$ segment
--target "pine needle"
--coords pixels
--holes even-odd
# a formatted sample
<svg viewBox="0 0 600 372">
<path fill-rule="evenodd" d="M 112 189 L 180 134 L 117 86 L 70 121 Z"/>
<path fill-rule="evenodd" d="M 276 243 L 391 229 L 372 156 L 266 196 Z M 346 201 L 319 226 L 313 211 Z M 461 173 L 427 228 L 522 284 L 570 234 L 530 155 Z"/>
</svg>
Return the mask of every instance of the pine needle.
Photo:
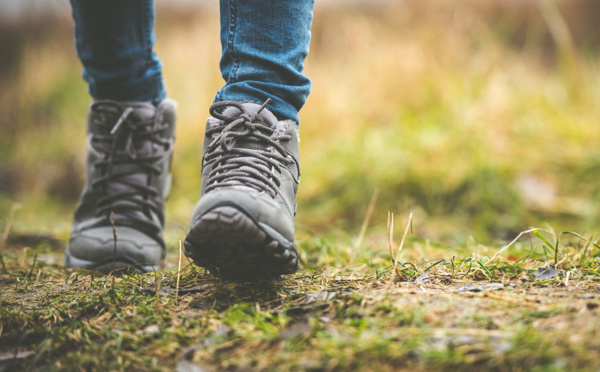
<svg viewBox="0 0 600 372">
<path fill-rule="evenodd" d="M 112 228 L 113 236 L 113 247 L 114 245 L 113 258 L 112 271 L 114 271 L 116 267 L 117 246 L 117 235 L 115 223 L 114 218 L 114 212 L 111 211 L 110 215 L 109 217 Z"/>
<path fill-rule="evenodd" d="M 412 231 L 412 219 L 413 213 L 412 215 L 412 211 L 409 216 L 405 230 L 401 241 L 394 259 L 394 255 L 392 253 L 393 264 L 392 271 L 392 275 L 390 281 L 392 283 L 395 278 L 396 273 L 400 278 L 404 275 L 397 269 L 397 263 L 407 235 L 410 228 Z M 391 240 L 392 231 L 390 228 L 390 250 L 392 249 Z"/>
<path fill-rule="evenodd" d="M 394 264 L 395 260 L 393 249 L 393 213 L 392 213 L 388 211 L 387 232 L 388 230 L 388 245 L 392 262 Z"/>
<path fill-rule="evenodd" d="M 16 210 L 20 209 L 22 205 L 19 203 L 13 203 L 11 209 L 10 213 L 9 218 L 5 227 L 2 239 L 0 243 L 0 249 L 3 249 L 6 245 L 10 231 L 11 231 L 13 221 Z M 2 267 L 2 273 L 8 273 L 4 261 L 1 250 L 0 252 L 0 263 Z"/>
<path fill-rule="evenodd" d="M 179 253 L 178 268 L 177 277 L 176 292 L 176 296 L 175 301 L 177 305 L 178 303 L 178 297 L 180 280 L 181 272 L 182 251 L 182 244 L 180 239 L 179 242 Z"/>
<path fill-rule="evenodd" d="M 374 209 L 379 194 L 379 190 L 380 189 L 376 188 L 373 193 L 368 206 L 362 226 L 353 251 L 349 261 L 351 266 L 354 262 L 354 261 L 366 234 L 366 231 L 373 213 Z"/>
<path fill-rule="evenodd" d="M 366 234 L 366 230 L 368 226 L 374 210 L 375 204 L 377 200 L 379 194 L 379 190 L 380 189 L 376 188 L 373 193 L 369 203 L 365 217 L 360 231 L 359 236 L 355 245 L 355 250 L 358 251 Z"/>
</svg>

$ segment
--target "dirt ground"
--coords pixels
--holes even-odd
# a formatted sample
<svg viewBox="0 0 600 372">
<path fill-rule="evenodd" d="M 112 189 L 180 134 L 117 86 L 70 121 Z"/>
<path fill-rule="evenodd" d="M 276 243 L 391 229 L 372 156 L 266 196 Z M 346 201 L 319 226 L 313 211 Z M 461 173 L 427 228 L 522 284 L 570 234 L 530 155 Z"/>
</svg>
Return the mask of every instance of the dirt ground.
<svg viewBox="0 0 600 372">
<path fill-rule="evenodd" d="M 93 272 L 63 269 L 59 252 L 50 248 L 47 240 L 35 248 L 24 251 L 20 245 L 11 244 L 3 250 L 3 256 L 7 271 L 0 275 L 0 370 L 164 370 L 193 371 L 308 370 L 313 371 L 356 370 L 596 370 L 600 365 L 600 288 L 598 257 L 591 259 L 585 268 L 566 270 L 563 262 L 556 271 L 546 268 L 516 270 L 517 265 L 473 268 L 473 260 L 444 259 L 413 264 L 406 262 L 393 275 L 390 267 L 374 269 L 361 265 L 339 269 L 323 266 L 280 279 L 250 283 L 227 282 L 206 274 L 200 269 L 184 264 L 177 288 L 177 269 L 165 269 L 162 273 L 124 276 L 103 276 Z"/>
</svg>

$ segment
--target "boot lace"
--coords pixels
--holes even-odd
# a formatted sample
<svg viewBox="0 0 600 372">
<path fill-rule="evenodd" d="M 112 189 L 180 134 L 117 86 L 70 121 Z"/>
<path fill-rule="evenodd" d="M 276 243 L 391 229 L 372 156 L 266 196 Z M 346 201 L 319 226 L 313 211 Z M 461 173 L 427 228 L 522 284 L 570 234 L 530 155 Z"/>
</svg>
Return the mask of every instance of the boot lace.
<svg viewBox="0 0 600 372">
<path fill-rule="evenodd" d="M 101 102 L 91 105 L 99 120 L 95 123 L 101 127 L 100 133 L 94 133 L 91 137 L 92 147 L 105 156 L 94 163 L 94 167 L 101 168 L 101 176 L 92 181 L 92 188 L 100 191 L 101 196 L 96 202 L 97 206 L 96 211 L 97 216 L 104 215 L 126 213 L 128 218 L 153 230 L 157 229 L 156 223 L 152 223 L 151 211 L 162 217 L 162 207 L 153 200 L 160 192 L 154 187 L 150 185 L 152 176 L 161 173 L 161 167 L 157 164 L 171 149 L 169 140 L 159 135 L 169 127 L 156 118 L 141 120 L 131 115 L 134 111 L 132 107 L 122 108 L 117 104 L 109 102 Z M 159 145 L 165 151 L 147 151 L 148 146 L 148 142 Z M 147 184 L 142 183 L 132 176 L 138 174 L 147 175 Z M 145 147 L 146 151 L 139 151 Z"/>
<path fill-rule="evenodd" d="M 232 101 L 224 101 L 213 104 L 209 110 L 212 116 L 222 121 L 222 125 L 207 130 L 206 135 L 215 137 L 209 145 L 204 159 L 205 163 L 216 159 L 216 163 L 208 176 L 206 192 L 217 188 L 237 186 L 249 187 L 261 192 L 267 192 L 273 199 L 277 195 L 281 182 L 275 175 L 275 171 L 294 162 L 281 145 L 279 141 L 292 139 L 289 135 L 275 135 L 275 129 L 256 120 L 257 116 L 269 104 L 269 98 L 255 114 L 249 114 L 241 103 Z M 221 113 L 223 108 L 232 107 L 238 109 L 235 114 L 226 116 Z"/>
</svg>

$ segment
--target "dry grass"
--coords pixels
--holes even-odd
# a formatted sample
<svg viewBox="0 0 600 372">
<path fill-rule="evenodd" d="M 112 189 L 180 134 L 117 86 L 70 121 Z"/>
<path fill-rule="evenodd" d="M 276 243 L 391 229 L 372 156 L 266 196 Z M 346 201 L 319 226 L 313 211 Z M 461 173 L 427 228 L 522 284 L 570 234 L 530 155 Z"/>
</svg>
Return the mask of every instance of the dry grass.
<svg viewBox="0 0 600 372">
<path fill-rule="evenodd" d="M 183 372 L 194 366 L 206 370 L 399 370 L 464 370 L 481 369 L 504 370 L 593 370 L 600 365 L 600 275 L 599 249 L 580 240 L 558 242 L 561 260 L 548 277 L 539 276 L 553 259 L 555 253 L 546 251 L 542 240 L 512 244 L 509 248 L 480 246 L 478 251 L 504 251 L 492 258 L 465 247 L 434 246 L 409 236 L 397 260 L 398 274 L 392 269 L 396 263 L 387 255 L 375 255 L 369 260 L 345 267 L 350 254 L 340 241 L 301 242 L 300 247 L 310 267 L 284 279 L 254 283 L 231 283 L 202 273 L 192 266 L 144 275 L 105 277 L 81 270 L 66 270 L 59 264 L 49 264 L 56 255 L 43 245 L 34 248 L 41 259 L 21 258 L 19 245 L 10 245 L 4 254 L 9 273 L 0 275 L 0 351 L 0 367 L 10 370 L 18 369 L 71 370 L 170 370 L 177 365 Z M 438 259 L 424 259 L 423 249 Z"/>
</svg>

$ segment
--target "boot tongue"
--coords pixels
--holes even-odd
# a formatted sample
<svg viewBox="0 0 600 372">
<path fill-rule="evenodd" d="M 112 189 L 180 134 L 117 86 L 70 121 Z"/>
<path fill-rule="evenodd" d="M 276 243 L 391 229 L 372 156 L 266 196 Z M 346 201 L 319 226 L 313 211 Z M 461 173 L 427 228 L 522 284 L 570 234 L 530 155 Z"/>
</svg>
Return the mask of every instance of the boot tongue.
<svg viewBox="0 0 600 372">
<path fill-rule="evenodd" d="M 277 126 L 278 121 L 274 114 L 269 111 L 268 109 L 264 108 L 257 114 L 262 105 L 254 103 L 243 103 L 244 113 L 250 117 L 254 117 L 253 122 L 264 125 L 275 130 Z M 265 150 L 268 146 L 268 144 L 256 141 L 251 134 L 250 136 L 236 139 L 236 147 L 260 150 Z M 230 106 L 221 113 L 225 116 L 231 116 L 234 118 L 242 114 L 238 108 Z M 272 134 L 257 128 L 254 132 L 261 132 L 265 135 L 269 136 Z M 234 129 L 237 131 L 243 129 Z"/>
<path fill-rule="evenodd" d="M 151 120 L 154 118 L 156 111 L 156 107 L 150 103 L 142 102 L 136 102 L 131 104 L 131 107 L 135 110 L 131 114 L 133 117 L 141 121 L 146 120 Z"/>
<path fill-rule="evenodd" d="M 222 113 L 222 115 L 235 118 L 244 113 L 251 118 L 254 116 L 253 123 L 261 124 L 270 128 L 274 131 L 277 127 L 278 121 L 274 114 L 264 107 L 261 111 L 262 105 L 254 103 L 242 103 L 245 112 L 240 112 L 239 108 L 232 106 L 228 106 Z M 267 151 L 270 145 L 262 141 L 257 141 L 255 137 L 250 134 L 249 136 L 236 139 L 235 147 L 240 148 Z M 256 188 L 244 185 L 236 185 L 232 188 L 256 191 Z M 256 128 L 254 132 L 262 132 L 262 134 L 269 136 L 272 134 L 267 131 Z M 243 171 L 247 168 L 252 168 L 244 164 L 239 170 Z M 254 157 L 250 155 L 248 157 L 250 161 L 254 161 Z M 218 125 L 224 125 L 224 123 L 220 120 Z M 254 169 L 248 169 L 249 173 L 255 171 Z M 247 156 L 240 156 L 240 158 L 244 158 Z M 245 130 L 240 128 L 235 130 Z"/>
<path fill-rule="evenodd" d="M 257 115 L 257 113 L 260 109 L 262 105 L 248 102 L 242 104 L 244 108 L 246 114 L 251 117 L 255 115 L 255 120 L 272 128 L 275 128 L 278 122 L 278 121 L 274 114 L 270 112 L 267 108 L 263 108 Z M 239 109 L 237 107 L 229 106 L 224 110 L 222 114 L 226 116 L 237 116 L 241 114 Z"/>
<path fill-rule="evenodd" d="M 145 214 L 136 203 L 127 199 L 144 200 L 147 196 L 138 189 L 126 184 L 151 185 L 150 173 L 142 168 L 139 164 L 133 163 L 121 163 L 117 162 L 112 165 L 112 174 L 122 174 L 115 182 L 109 182 L 105 187 L 108 194 L 124 192 L 133 192 L 137 194 L 126 199 L 119 201 L 119 205 L 127 205 L 132 208 L 126 212 L 121 212 L 114 217 L 119 220 L 121 219 L 120 215 L 129 215 L 134 216 L 140 219 L 146 219 Z M 141 158 L 154 155 L 164 150 L 163 146 L 156 144 L 146 138 L 140 138 L 134 135 L 129 145 L 128 142 L 130 128 L 122 128 L 120 133 L 115 139 L 118 152 L 125 151 L 127 146 L 132 146 L 133 148 L 129 150 L 135 153 L 136 158 Z M 156 114 L 156 109 L 152 104 L 141 102 L 126 103 L 126 106 L 133 108 L 127 119 L 135 123 L 139 123 L 146 122 L 146 125 L 138 124 L 135 130 L 138 134 L 151 130 L 154 124 L 153 120 Z M 115 107 L 114 110 L 115 117 L 123 112 L 124 107 L 120 110 Z M 127 155 L 120 154 L 115 157 L 120 158 Z M 117 122 L 108 124 L 109 127 Z M 124 221 L 129 220 L 126 217 Z M 109 110 L 113 110 L 112 106 Z"/>
<path fill-rule="evenodd" d="M 152 104 L 144 102 L 119 102 L 108 100 L 94 100 L 92 104 L 101 107 L 101 111 L 102 111 L 114 117 L 114 123 L 108 123 L 103 121 L 99 126 L 92 126 L 92 132 L 96 133 L 97 132 L 101 134 L 108 134 L 113 129 L 111 125 L 116 124 L 116 121 L 126 108 L 131 108 L 134 110 L 127 116 L 135 121 L 140 121 L 151 120 L 154 116 L 157 110 Z"/>
</svg>

